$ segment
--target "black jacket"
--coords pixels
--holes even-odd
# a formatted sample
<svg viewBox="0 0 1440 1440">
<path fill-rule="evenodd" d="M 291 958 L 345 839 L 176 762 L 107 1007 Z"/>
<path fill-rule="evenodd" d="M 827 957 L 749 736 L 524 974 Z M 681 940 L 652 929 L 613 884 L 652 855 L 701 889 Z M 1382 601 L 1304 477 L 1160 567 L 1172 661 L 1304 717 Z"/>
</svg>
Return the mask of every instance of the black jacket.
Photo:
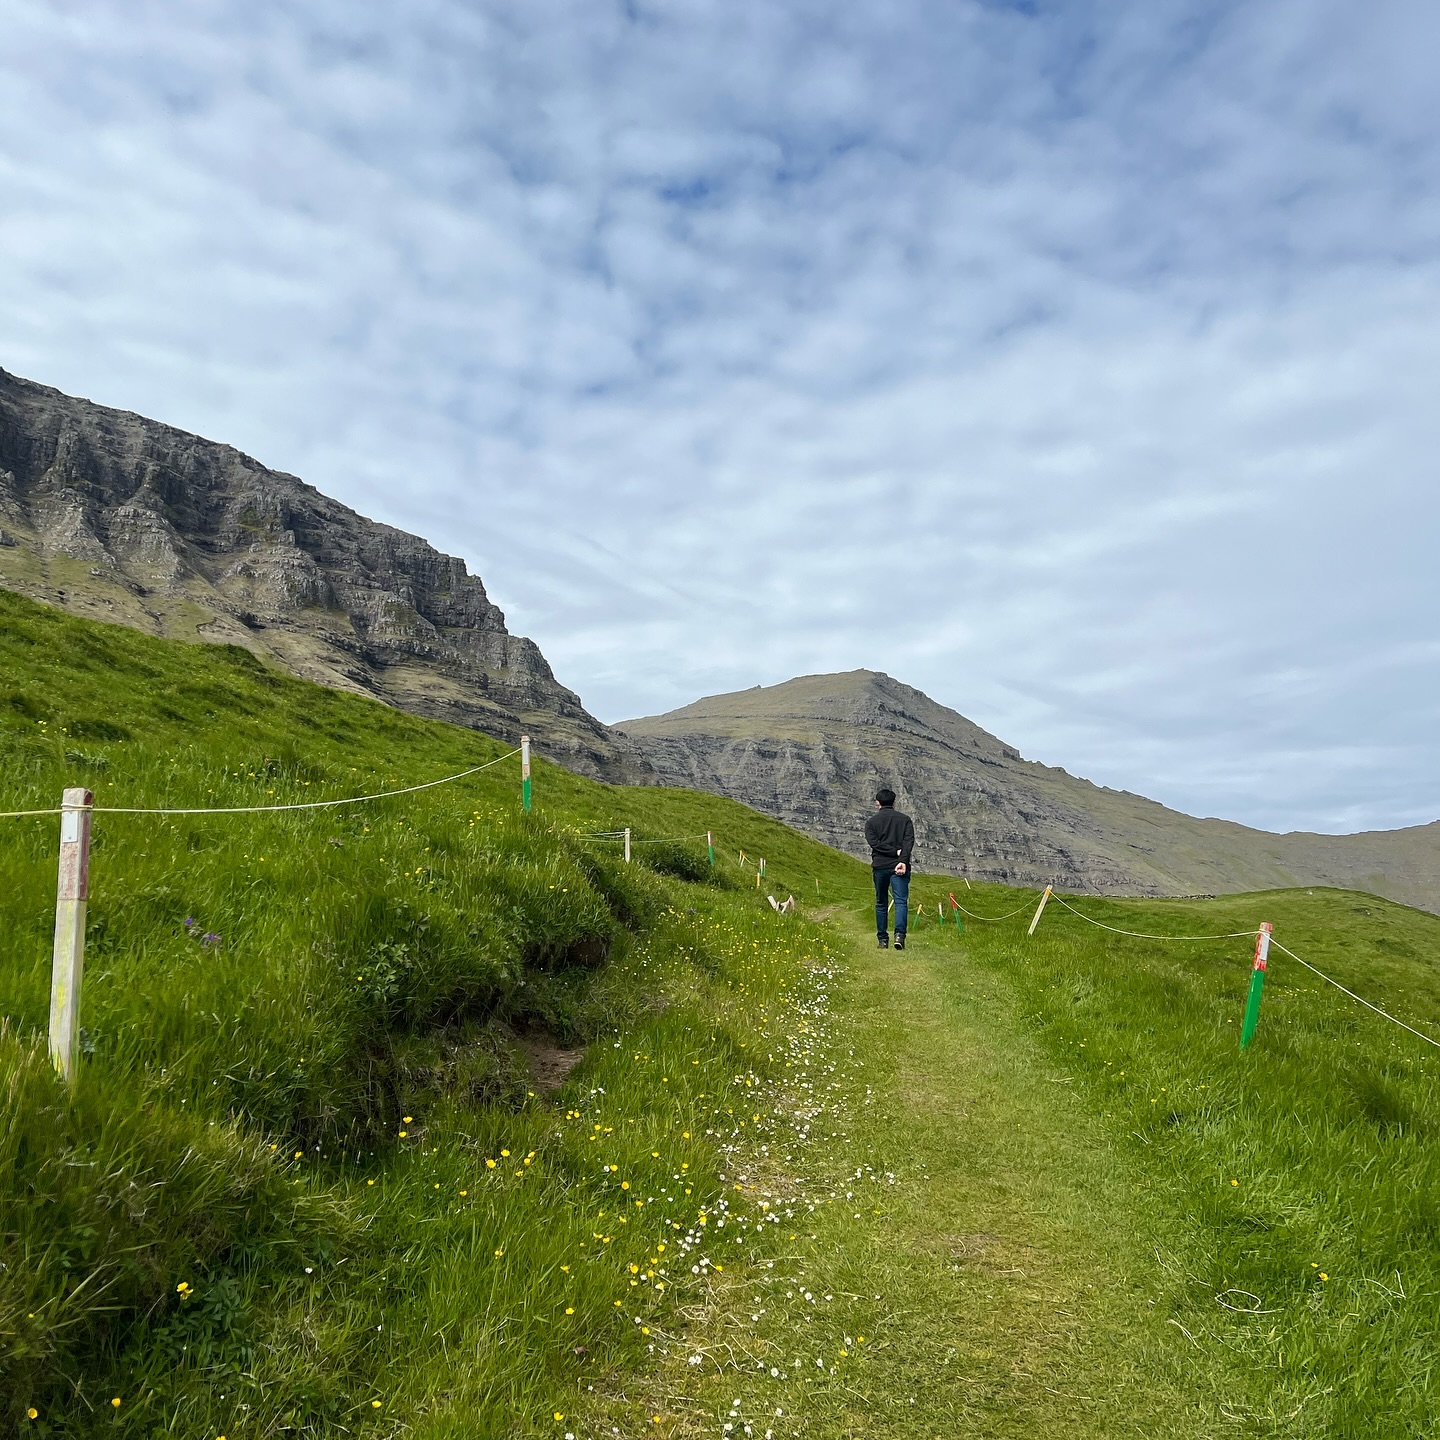
<svg viewBox="0 0 1440 1440">
<path fill-rule="evenodd" d="M 897 862 L 903 862 L 909 871 L 915 838 L 913 823 L 909 817 L 891 807 L 882 807 L 867 819 L 864 832 L 872 854 L 872 868 L 878 870 L 893 870 Z"/>
</svg>

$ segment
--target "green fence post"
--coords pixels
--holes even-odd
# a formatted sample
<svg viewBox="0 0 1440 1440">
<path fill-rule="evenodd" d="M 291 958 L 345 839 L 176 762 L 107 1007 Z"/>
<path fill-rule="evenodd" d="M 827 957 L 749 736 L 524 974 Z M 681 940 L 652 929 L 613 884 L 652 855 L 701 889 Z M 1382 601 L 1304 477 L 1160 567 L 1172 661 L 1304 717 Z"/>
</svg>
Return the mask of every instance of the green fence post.
<svg viewBox="0 0 1440 1440">
<path fill-rule="evenodd" d="M 530 811 L 532 807 L 532 791 L 530 745 L 530 738 L 526 736 L 521 736 L 522 801 L 522 806 L 525 811 Z"/>
<path fill-rule="evenodd" d="M 1240 1046 L 1242 1050 L 1249 1045 L 1257 1028 L 1265 974 L 1268 962 L 1268 953 L 1273 926 L 1270 922 L 1262 922 L 1257 933 L 1254 959 L 1246 1008 L 1240 1038 Z"/>
<path fill-rule="evenodd" d="M 707 846 L 708 858 L 710 867 L 713 871 L 715 867 L 715 855 L 712 832 L 707 831 Z"/>
</svg>

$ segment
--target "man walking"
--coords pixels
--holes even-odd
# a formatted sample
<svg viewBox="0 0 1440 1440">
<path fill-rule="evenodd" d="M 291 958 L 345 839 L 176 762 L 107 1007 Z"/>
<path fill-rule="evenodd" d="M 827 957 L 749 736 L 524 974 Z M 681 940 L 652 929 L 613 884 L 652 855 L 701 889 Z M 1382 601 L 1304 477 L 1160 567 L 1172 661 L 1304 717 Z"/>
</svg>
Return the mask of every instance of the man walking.
<svg viewBox="0 0 1440 1440">
<path fill-rule="evenodd" d="M 895 949 L 904 950 L 908 923 L 908 895 L 915 828 L 910 818 L 894 809 L 895 792 L 887 787 L 879 790 L 875 798 L 876 812 L 865 823 L 865 836 L 871 850 L 876 903 L 876 925 L 879 948 L 889 947 L 888 922 L 889 899 L 893 895 L 895 910 Z"/>
</svg>

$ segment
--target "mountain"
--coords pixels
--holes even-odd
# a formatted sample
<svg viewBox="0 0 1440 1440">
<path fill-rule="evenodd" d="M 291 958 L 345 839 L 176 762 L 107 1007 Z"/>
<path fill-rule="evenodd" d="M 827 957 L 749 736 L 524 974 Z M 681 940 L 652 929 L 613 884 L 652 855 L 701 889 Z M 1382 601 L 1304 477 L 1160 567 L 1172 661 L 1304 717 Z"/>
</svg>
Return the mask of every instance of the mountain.
<svg viewBox="0 0 1440 1440">
<path fill-rule="evenodd" d="M 1212 894 L 1295 885 L 1333 885 L 1366 890 L 1440 912 L 1440 824 L 1354 835 L 1272 834 L 1225 821 L 1190 817 L 1131 793 L 1112 790 L 1029 760 L 961 715 L 882 673 L 861 671 L 815 676 L 704 699 L 664 715 L 626 721 L 613 728 L 635 743 L 662 783 L 697 788 L 736 798 L 850 854 L 865 854 L 860 832 L 879 784 L 889 783 L 917 822 L 919 868 L 1011 884 L 1055 884 L 1081 892 L 1151 895 Z"/>
<path fill-rule="evenodd" d="M 510 634 L 478 576 L 414 535 L 368 520 L 289 474 L 276 472 L 232 448 L 130 413 L 100 406 L 0 371 L 0 585 L 84 616 L 119 622 L 163 636 L 239 644 L 301 677 L 364 694 L 419 715 L 452 721 L 512 742 L 527 730 L 551 757 L 575 770 L 613 780 L 646 779 L 644 766 L 561 684 L 532 640 Z"/>
</svg>

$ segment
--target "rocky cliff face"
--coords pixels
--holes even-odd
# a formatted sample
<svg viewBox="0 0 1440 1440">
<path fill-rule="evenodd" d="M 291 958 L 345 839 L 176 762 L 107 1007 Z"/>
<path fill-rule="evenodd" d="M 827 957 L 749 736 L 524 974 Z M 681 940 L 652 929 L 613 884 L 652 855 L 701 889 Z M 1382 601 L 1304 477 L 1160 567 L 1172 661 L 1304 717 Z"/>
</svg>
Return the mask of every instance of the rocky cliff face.
<svg viewBox="0 0 1440 1440">
<path fill-rule="evenodd" d="M 417 537 L 368 520 L 290 475 L 274 472 L 239 451 L 132 414 L 100 407 L 0 371 L 0 584 L 89 617 L 113 620 L 169 636 L 240 644 L 311 680 L 368 694 L 411 712 L 453 721 L 507 740 L 529 731 L 551 757 L 580 771 L 614 780 L 645 778 L 645 767 L 559 683 L 534 643 L 510 634 L 477 575 Z"/>
<path fill-rule="evenodd" d="M 1031 761 L 957 713 L 881 673 L 859 672 L 805 677 L 776 686 L 711 697 L 662 716 L 624 722 L 615 728 L 642 749 L 662 783 L 691 786 L 738 799 L 851 854 L 865 856 L 861 832 L 878 786 L 889 783 L 917 824 L 919 869 L 1006 883 L 1057 886 L 1079 892 L 1152 895 L 1205 894 L 1311 884 L 1364 889 L 1440 911 L 1440 824 L 1353 836 L 1275 835 L 1227 822 L 1186 816 L 1141 797 L 1107 789 Z"/>
</svg>

